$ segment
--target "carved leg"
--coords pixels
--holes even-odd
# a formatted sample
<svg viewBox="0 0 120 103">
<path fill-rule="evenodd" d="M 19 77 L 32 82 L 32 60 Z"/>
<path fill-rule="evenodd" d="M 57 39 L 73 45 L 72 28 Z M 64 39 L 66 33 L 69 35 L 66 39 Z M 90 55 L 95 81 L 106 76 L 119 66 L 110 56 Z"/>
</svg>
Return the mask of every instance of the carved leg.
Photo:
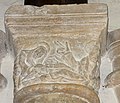
<svg viewBox="0 0 120 103">
<path fill-rule="evenodd" d="M 5 21 L 6 29 L 7 33 L 13 37 L 13 42 L 15 49 L 16 56 L 14 70 L 15 95 L 14 103 L 38 103 L 41 101 L 45 103 L 66 103 L 64 102 L 71 103 L 99 103 L 99 99 L 96 93 L 98 92 L 100 79 L 99 74 L 99 69 L 101 56 L 105 50 L 106 39 L 107 29 L 107 9 L 106 5 L 92 4 L 86 5 L 50 5 L 41 7 L 29 6 L 13 6 L 8 9 L 5 16 Z"/>
</svg>

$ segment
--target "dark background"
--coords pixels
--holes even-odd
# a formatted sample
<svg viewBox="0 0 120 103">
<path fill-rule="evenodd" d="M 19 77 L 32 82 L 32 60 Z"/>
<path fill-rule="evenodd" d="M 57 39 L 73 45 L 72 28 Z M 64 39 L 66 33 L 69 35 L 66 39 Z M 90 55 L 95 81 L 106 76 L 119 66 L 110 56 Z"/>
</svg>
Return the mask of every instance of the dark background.
<svg viewBox="0 0 120 103">
<path fill-rule="evenodd" d="M 29 5 L 42 6 L 46 4 L 46 5 L 49 4 L 60 4 L 58 5 L 67 4 L 77 4 L 88 3 L 88 0 L 25 0 L 25 4 L 24 2 L 25 5 Z"/>
</svg>

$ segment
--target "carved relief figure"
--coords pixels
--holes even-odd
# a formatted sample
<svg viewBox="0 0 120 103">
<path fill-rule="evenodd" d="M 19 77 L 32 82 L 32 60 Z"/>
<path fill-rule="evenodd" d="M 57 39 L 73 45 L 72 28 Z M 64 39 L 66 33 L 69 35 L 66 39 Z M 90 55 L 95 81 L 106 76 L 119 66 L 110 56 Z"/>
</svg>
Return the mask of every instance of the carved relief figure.
<svg viewBox="0 0 120 103">
<path fill-rule="evenodd" d="M 99 79 L 99 74 L 97 69 L 95 72 L 96 67 L 95 69 L 93 67 L 93 72 L 96 77 L 90 78 L 91 75 L 88 73 L 87 72 L 89 68 L 87 67 L 93 62 L 89 61 L 93 59 L 98 59 L 88 55 L 84 56 L 78 60 L 75 57 L 71 49 L 73 47 L 71 47 L 69 42 L 64 41 L 64 43 L 56 40 L 54 41 L 53 41 L 52 45 L 49 45 L 51 43 L 44 42 L 40 42 L 39 46 L 36 46 L 36 47 L 29 50 L 21 50 L 16 59 L 15 64 L 15 72 L 17 77 L 16 87 L 23 86 L 21 85 L 26 86 L 38 83 L 59 83 L 63 82 L 80 84 L 89 85 L 90 85 L 90 80 L 95 79 L 96 83 L 94 81 L 93 83 L 94 85 L 91 85 L 91 87 L 95 85 L 97 85 L 98 87 L 99 82 L 97 79 Z M 99 48 L 94 47 L 93 49 L 94 49 L 91 53 L 91 54 Z M 82 48 L 85 52 L 85 48 L 81 47 L 83 48 L 78 47 L 82 50 Z M 88 49 L 87 47 L 86 49 Z M 51 47 L 52 46 L 52 49 Z"/>
</svg>

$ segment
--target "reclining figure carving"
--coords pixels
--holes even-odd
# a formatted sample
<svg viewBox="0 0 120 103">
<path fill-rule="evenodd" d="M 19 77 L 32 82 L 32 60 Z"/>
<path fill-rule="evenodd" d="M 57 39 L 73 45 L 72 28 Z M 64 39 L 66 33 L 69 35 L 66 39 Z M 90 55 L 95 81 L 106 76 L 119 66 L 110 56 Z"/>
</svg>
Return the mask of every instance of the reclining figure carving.
<svg viewBox="0 0 120 103">
<path fill-rule="evenodd" d="M 93 66 L 92 61 L 92 59 L 94 63 L 94 60 L 98 58 L 99 54 L 99 48 L 96 45 L 89 54 L 90 55 L 87 55 L 88 53 L 81 55 L 80 54 L 85 51 L 85 48 L 77 48 L 77 44 L 79 46 L 78 42 L 76 39 L 75 41 L 71 40 L 69 42 L 64 41 L 64 38 L 60 40 L 52 40 L 52 44 L 51 42 L 47 43 L 47 41 L 51 41 L 48 39 L 47 40 L 40 38 L 42 39 L 40 43 L 37 45 L 40 45 L 34 48 L 31 48 L 31 50 L 27 50 L 23 49 L 17 57 L 15 63 L 15 73 L 17 73 L 19 67 L 19 74 L 16 74 L 18 77 L 16 84 L 16 86 L 17 88 L 20 84 L 23 85 L 27 86 L 31 84 L 31 85 L 35 83 L 50 82 L 67 82 L 71 83 L 72 82 L 78 84 L 82 84 L 90 86 L 94 86 L 94 89 L 98 90 L 99 84 L 99 70 L 98 70 L 95 68 L 93 68 L 92 73 L 86 72 L 91 69 L 88 67 L 92 67 Z M 82 58 L 82 59 L 77 61 L 75 57 L 77 56 L 78 58 L 78 56 Z M 98 52 L 96 55 L 92 56 L 97 50 Z M 79 51 L 77 49 L 81 50 L 79 53 L 75 51 Z M 76 42 L 74 45 L 71 43 Z M 76 47 L 72 47 L 75 45 L 76 45 Z M 76 53 L 75 55 L 72 53 Z M 83 59 L 82 57 L 83 55 Z"/>
</svg>

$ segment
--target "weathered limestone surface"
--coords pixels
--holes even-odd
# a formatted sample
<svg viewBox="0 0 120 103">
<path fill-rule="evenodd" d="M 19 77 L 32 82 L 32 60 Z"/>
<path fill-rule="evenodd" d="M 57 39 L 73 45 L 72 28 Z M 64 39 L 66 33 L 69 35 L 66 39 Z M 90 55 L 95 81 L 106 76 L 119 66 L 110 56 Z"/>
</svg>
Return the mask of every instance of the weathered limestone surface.
<svg viewBox="0 0 120 103">
<path fill-rule="evenodd" d="M 7 53 L 7 47 L 6 49 L 7 44 L 5 34 L 4 32 L 0 31 L 0 70 L 1 68 L 1 64 L 2 60 L 5 56 Z M 5 77 L 0 73 L 0 91 L 2 91 L 6 86 L 7 85 L 7 81 Z"/>
<path fill-rule="evenodd" d="M 120 27 L 120 22 L 119 24 L 120 20 L 120 0 L 89 0 L 90 3 L 106 3 L 108 7 L 109 20 L 109 24 L 108 29 L 110 32 L 110 37 L 108 39 L 109 43 L 108 44 L 108 55 L 112 64 L 112 70 L 113 72 L 109 74 L 109 75 L 106 79 L 105 81 L 107 86 L 107 87 L 111 87 L 112 89 L 113 90 L 114 90 L 116 94 L 115 97 L 117 97 L 118 101 L 118 103 L 120 102 L 120 69 L 119 71 L 120 67 L 120 29 L 119 31 Z"/>
<path fill-rule="evenodd" d="M 106 5 L 100 4 L 85 4 L 83 5 L 55 5 L 49 6 L 51 5 L 46 5 L 42 7 L 28 6 L 21 6 L 19 5 L 10 7 L 7 11 L 5 15 L 5 22 L 6 30 L 8 35 L 12 35 L 13 39 L 9 41 L 14 44 L 16 57 L 15 61 L 14 72 L 15 94 L 15 103 L 39 103 L 40 101 L 44 101 L 44 103 L 64 103 L 65 100 L 68 103 L 99 103 L 99 100 L 95 92 L 97 92 L 99 88 L 100 77 L 99 74 L 99 69 L 101 56 L 105 50 L 107 30 L 107 9 Z"/>
<path fill-rule="evenodd" d="M 120 102 L 120 29 L 118 29 L 109 33 L 108 50 L 108 54 L 109 58 L 110 59 L 112 64 L 113 72 L 108 75 L 105 81 L 106 83 L 106 87 L 113 88 L 114 88 L 118 101 Z"/>
<path fill-rule="evenodd" d="M 120 15 L 120 0 L 88 0 L 90 4 L 91 3 L 103 3 L 107 4 L 108 8 L 109 22 L 108 30 L 110 31 L 110 32 L 120 28 L 120 22 L 119 24 L 120 20 L 120 17 L 119 19 Z"/>
</svg>

